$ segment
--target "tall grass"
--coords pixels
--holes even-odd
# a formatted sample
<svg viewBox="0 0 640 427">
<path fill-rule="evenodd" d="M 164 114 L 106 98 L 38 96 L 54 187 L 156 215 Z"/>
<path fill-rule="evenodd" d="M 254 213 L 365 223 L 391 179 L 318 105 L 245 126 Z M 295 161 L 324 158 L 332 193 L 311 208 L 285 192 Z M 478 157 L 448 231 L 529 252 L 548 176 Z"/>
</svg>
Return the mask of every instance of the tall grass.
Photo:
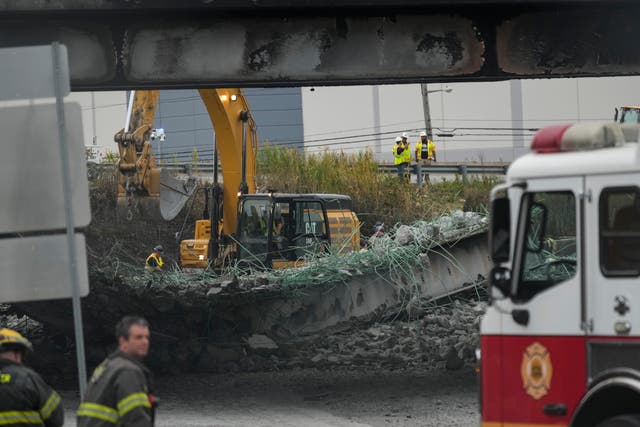
<svg viewBox="0 0 640 427">
<path fill-rule="evenodd" d="M 261 190 L 294 193 L 334 193 L 350 195 L 353 200 L 355 210 L 364 225 L 365 234 L 376 221 L 382 221 L 389 225 L 397 223 L 407 223 L 420 219 L 429 220 L 456 209 L 470 210 L 483 212 L 487 210 L 490 189 L 501 180 L 495 177 L 471 177 L 466 184 L 457 175 L 455 179 L 438 182 L 431 182 L 421 187 L 400 181 L 396 175 L 379 173 L 374 155 L 370 150 L 354 154 L 347 154 L 343 152 L 327 151 L 321 154 L 307 155 L 296 150 L 275 146 L 265 146 L 259 151 L 257 168 L 258 174 L 258 184 Z"/>
</svg>

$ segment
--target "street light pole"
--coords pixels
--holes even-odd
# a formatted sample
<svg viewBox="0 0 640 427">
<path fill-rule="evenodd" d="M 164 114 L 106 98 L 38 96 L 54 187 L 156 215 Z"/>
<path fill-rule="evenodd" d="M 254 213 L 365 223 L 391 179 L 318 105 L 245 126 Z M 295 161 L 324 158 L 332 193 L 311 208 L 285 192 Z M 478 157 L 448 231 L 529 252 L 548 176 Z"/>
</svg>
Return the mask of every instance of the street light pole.
<svg viewBox="0 0 640 427">
<path fill-rule="evenodd" d="M 428 90 L 427 84 L 421 84 L 421 89 L 423 101 L 423 106 L 425 125 L 426 130 L 427 134 L 429 140 L 433 140 L 432 126 L 431 124 L 430 109 L 428 95 L 430 93 L 444 92 L 448 93 L 452 92 L 452 88 L 446 85 L 443 89 Z"/>
</svg>

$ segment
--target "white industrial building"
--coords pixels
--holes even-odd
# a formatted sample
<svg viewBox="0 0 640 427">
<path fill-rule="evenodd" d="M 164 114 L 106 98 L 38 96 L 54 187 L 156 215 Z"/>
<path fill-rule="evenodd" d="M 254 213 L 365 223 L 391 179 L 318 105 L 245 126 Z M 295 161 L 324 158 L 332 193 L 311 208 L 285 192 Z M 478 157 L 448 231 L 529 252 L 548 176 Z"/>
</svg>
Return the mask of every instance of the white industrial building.
<svg viewBox="0 0 640 427">
<path fill-rule="evenodd" d="M 431 120 L 439 161 L 509 161 L 525 152 L 535 129 L 553 124 L 612 120 L 615 106 L 640 103 L 640 77 L 603 77 L 599 78 L 518 80 L 495 82 L 475 82 L 427 85 Z M 424 103 L 421 84 L 372 86 L 312 87 L 280 89 L 247 90 L 249 102 L 254 98 L 259 137 L 272 143 L 305 148 L 310 153 L 341 149 L 348 153 L 370 148 L 381 162 L 392 162 L 391 150 L 394 138 L 402 132 L 409 131 L 413 143 L 425 127 Z M 71 97 L 82 104 L 85 145 L 104 146 L 106 150 L 118 152 L 112 136 L 125 124 L 126 92 L 71 93 Z M 207 120 L 182 120 L 177 124 L 174 117 L 206 116 L 206 112 L 195 91 L 182 91 L 188 102 L 184 102 L 184 111 L 174 111 L 176 104 L 172 104 L 171 113 L 160 105 L 156 126 L 165 128 L 167 139 L 164 151 L 203 148 L 193 135 L 197 133 L 213 133 Z M 173 96 L 162 97 L 170 102 Z M 452 91 L 444 92 L 447 85 Z M 205 136 L 200 141 L 209 139 Z"/>
</svg>

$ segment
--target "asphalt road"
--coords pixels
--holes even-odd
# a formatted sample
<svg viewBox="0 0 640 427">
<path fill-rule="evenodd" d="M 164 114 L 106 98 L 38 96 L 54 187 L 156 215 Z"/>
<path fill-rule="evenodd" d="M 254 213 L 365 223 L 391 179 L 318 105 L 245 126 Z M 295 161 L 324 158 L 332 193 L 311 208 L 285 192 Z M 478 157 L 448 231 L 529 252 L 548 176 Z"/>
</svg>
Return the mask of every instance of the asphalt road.
<svg viewBox="0 0 640 427">
<path fill-rule="evenodd" d="M 439 426 L 479 426 L 479 420 L 475 373 L 469 368 L 454 372 L 430 372 L 411 370 L 398 371 L 344 370 L 327 371 L 311 369 L 243 374 L 207 375 L 180 375 L 164 376 L 157 379 L 157 394 L 160 400 L 156 426 L 169 427 L 228 427 L 251 426 L 265 427 L 288 426 L 331 427 L 392 426 L 422 427 Z M 77 391 L 61 391 L 66 409 L 66 426 L 75 426 L 74 411 L 78 404 Z"/>
</svg>

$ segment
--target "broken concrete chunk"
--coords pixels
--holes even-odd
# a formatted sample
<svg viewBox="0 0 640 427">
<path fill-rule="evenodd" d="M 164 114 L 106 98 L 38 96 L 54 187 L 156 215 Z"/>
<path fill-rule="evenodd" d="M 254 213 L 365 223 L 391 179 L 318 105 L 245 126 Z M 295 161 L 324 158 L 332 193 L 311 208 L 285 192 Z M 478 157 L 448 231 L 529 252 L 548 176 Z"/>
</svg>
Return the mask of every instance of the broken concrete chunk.
<svg viewBox="0 0 640 427">
<path fill-rule="evenodd" d="M 216 295 L 220 293 L 224 289 L 220 288 L 213 287 L 209 289 L 206 295 L 208 297 Z"/>
<path fill-rule="evenodd" d="M 414 240 L 413 230 L 412 227 L 406 225 L 402 225 L 397 228 L 395 237 L 396 243 L 400 246 L 405 246 L 413 242 Z"/>
<path fill-rule="evenodd" d="M 238 284 L 236 281 L 232 280 L 226 280 L 222 282 L 221 281 L 220 287 L 223 289 L 229 289 L 229 290 L 238 288 Z"/>
<path fill-rule="evenodd" d="M 261 334 L 254 334 L 245 340 L 250 347 L 255 350 L 273 350 L 278 349 L 278 345 L 271 339 L 265 335 Z"/>
</svg>

